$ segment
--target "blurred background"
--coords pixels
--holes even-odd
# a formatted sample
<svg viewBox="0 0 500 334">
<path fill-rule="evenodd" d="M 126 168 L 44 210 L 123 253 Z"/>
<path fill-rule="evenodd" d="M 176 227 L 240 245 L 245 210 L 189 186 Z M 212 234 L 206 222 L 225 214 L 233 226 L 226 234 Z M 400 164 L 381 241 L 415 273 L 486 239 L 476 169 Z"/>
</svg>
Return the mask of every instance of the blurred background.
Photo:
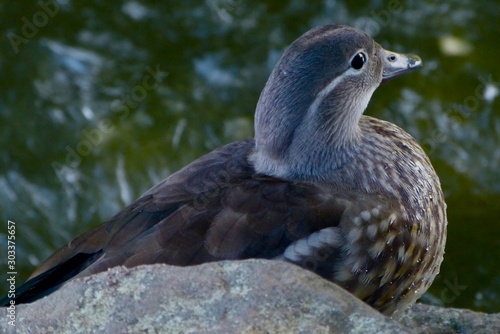
<svg viewBox="0 0 500 334">
<path fill-rule="evenodd" d="M 168 175 L 200 156 L 228 142 L 253 136 L 253 114 L 258 97 L 278 57 L 291 42 L 310 28 L 327 23 L 347 24 L 364 30 L 386 49 L 419 54 L 424 61 L 424 68 L 379 87 L 373 97 L 365 114 L 393 122 L 404 128 L 420 142 L 430 157 L 440 177 L 448 205 L 448 241 L 441 273 L 424 299 L 426 303 L 500 313 L 500 68 L 499 64 L 500 6 L 499 0 L 405 1 L 307 1 L 283 0 L 258 3 L 240 0 L 174 1 L 42 1 L 1 1 L 0 7 L 0 247 L 0 292 L 5 293 L 7 266 L 7 225 L 9 220 L 15 222 L 17 284 L 24 282 L 34 268 L 55 250 L 77 235 L 103 222 Z"/>
</svg>

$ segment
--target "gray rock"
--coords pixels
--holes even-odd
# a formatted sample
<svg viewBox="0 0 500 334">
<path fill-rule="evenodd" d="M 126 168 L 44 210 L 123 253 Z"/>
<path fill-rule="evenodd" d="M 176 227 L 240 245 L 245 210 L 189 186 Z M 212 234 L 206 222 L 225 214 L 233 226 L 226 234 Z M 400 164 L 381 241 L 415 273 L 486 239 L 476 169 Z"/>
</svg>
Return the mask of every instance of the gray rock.
<svg viewBox="0 0 500 334">
<path fill-rule="evenodd" d="M 479 314 L 464 310 L 450 310 L 420 305 L 403 314 L 399 322 L 382 315 L 337 286 L 315 275 L 296 266 L 282 262 L 257 260 L 210 263 L 192 267 L 176 267 L 165 265 L 142 266 L 130 269 L 118 267 L 93 276 L 71 281 L 51 295 L 32 304 L 16 306 L 16 327 L 9 326 L 6 321 L 0 321 L 1 332 L 34 333 L 275 333 L 458 333 L 452 330 L 479 328 L 481 333 L 485 330 L 500 329 L 498 316 Z"/>
<path fill-rule="evenodd" d="M 398 320 L 407 327 L 416 329 L 416 333 L 425 334 L 500 334 L 500 313 L 494 314 L 488 314 L 462 309 L 446 308 L 417 304 L 402 314 Z"/>
<path fill-rule="evenodd" d="M 310 272 L 283 262 L 256 260 L 243 261 L 211 263 L 193 267 L 175 267 L 164 265 L 145 266 L 129 269 L 120 266 L 103 273 L 70 282 L 48 297 L 28 305 L 19 305 L 17 309 L 17 333 L 80 333 L 91 332 L 100 333 L 270 333 L 408 333 L 401 325 L 375 311 L 342 289 Z M 1 326 L 5 329 L 6 324 L 2 321 Z"/>
</svg>

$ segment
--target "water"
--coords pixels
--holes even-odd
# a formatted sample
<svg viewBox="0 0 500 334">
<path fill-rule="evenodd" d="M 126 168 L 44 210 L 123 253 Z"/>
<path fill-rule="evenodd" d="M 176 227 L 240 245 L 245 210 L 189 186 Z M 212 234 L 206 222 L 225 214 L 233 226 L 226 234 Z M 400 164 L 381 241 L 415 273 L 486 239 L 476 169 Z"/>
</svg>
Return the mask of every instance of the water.
<svg viewBox="0 0 500 334">
<path fill-rule="evenodd" d="M 418 53 L 424 61 L 424 68 L 378 88 L 366 113 L 401 125 L 422 143 L 440 176 L 448 204 L 449 234 L 445 259 L 440 274 L 425 300 L 449 307 L 463 307 L 489 312 L 500 312 L 499 230 L 500 174 L 500 72 L 497 59 L 500 11 L 499 1 L 453 1 L 439 4 L 429 1 L 367 1 L 348 4 L 343 1 L 304 2 L 294 1 L 276 1 L 260 4 L 239 0 L 163 2 L 54 2 L 47 0 L 41 2 L 4 2 L 0 4 L 2 46 L 0 54 L 0 219 L 2 223 L 0 249 L 6 250 L 7 220 L 15 221 L 18 283 L 25 280 L 36 265 L 71 238 L 110 217 L 155 183 L 199 156 L 228 142 L 252 136 L 254 108 L 260 92 L 276 60 L 287 45 L 311 27 L 332 22 L 347 24 L 363 29 L 389 50 Z M 0 257 L 0 268 L 6 268 L 6 254 Z"/>
</svg>

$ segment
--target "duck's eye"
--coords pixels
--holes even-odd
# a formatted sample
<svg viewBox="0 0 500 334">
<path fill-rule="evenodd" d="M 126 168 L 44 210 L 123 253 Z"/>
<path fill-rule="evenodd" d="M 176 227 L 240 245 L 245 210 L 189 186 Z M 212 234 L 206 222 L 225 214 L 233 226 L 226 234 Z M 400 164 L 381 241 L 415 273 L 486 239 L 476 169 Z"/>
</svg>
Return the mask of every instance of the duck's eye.
<svg viewBox="0 0 500 334">
<path fill-rule="evenodd" d="M 366 61 L 366 57 L 364 53 L 362 52 L 358 52 L 352 59 L 350 64 L 354 69 L 358 70 L 362 68 Z"/>
</svg>

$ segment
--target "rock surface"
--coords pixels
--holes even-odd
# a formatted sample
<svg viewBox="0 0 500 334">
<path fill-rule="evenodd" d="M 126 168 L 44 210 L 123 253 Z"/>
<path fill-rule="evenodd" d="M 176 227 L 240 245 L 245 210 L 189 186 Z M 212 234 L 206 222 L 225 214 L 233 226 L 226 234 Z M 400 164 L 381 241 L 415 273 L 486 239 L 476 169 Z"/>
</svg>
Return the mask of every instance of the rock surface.
<svg viewBox="0 0 500 334">
<path fill-rule="evenodd" d="M 498 333 L 500 328 L 500 315 L 486 315 L 465 310 L 450 310 L 420 305 L 403 314 L 400 322 L 384 316 L 358 300 L 342 289 L 310 272 L 283 262 L 260 260 L 249 260 L 212 263 L 193 267 L 175 267 L 164 265 L 145 266 L 129 269 L 122 267 L 113 268 L 103 273 L 69 282 L 58 291 L 32 304 L 20 305 L 16 308 L 16 327 L 8 325 L 7 321 L 0 321 L 1 332 L 34 333 L 266 333 L 474 333 Z M 4 320 L 7 313 L 4 308 Z"/>
<path fill-rule="evenodd" d="M 462 309 L 444 308 L 420 304 L 416 304 L 410 309 L 405 312 L 398 320 L 407 327 L 414 329 L 416 333 L 425 334 L 500 334 L 500 313 L 494 314 L 488 314 Z"/>
</svg>

